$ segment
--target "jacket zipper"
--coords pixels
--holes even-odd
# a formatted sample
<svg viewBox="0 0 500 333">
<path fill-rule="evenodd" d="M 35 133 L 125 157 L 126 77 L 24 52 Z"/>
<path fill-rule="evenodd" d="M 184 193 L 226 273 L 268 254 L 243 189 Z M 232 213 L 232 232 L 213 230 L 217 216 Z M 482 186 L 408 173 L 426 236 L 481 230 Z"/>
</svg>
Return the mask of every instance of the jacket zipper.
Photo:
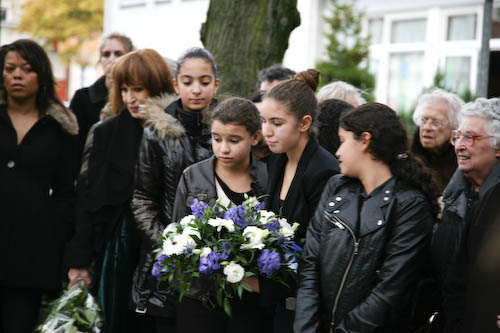
<svg viewBox="0 0 500 333">
<path fill-rule="evenodd" d="M 342 230 L 347 229 L 354 241 L 354 248 L 349 260 L 348 264 L 342 278 L 340 286 L 335 297 L 334 305 L 332 311 L 332 317 L 330 325 L 330 332 L 334 332 L 333 331 L 335 325 L 334 320 L 335 314 L 342 291 L 349 272 L 355 257 L 358 253 L 359 249 L 359 239 L 356 238 L 356 236 L 350 227 L 346 224 L 339 218 L 325 211 L 324 216 L 337 227 Z"/>
</svg>

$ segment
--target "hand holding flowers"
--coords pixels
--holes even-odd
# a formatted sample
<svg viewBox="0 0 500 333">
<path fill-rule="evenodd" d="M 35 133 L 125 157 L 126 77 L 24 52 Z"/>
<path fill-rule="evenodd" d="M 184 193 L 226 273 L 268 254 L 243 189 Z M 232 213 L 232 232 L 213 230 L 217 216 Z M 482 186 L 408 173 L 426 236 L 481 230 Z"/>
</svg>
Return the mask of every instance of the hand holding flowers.
<svg viewBox="0 0 500 333">
<path fill-rule="evenodd" d="M 272 279 L 286 285 L 287 280 L 295 278 L 298 256 L 302 249 L 294 243 L 293 239 L 298 223 L 291 225 L 284 219 L 277 216 L 273 213 L 262 209 L 263 205 L 255 198 L 247 198 L 241 205 L 230 205 L 226 207 L 217 202 L 212 206 L 195 199 L 191 207 L 193 214 L 185 217 L 178 223 L 172 223 L 163 231 L 162 242 L 156 251 L 156 260 L 152 273 L 157 279 L 166 280 L 180 291 L 180 297 L 195 290 L 199 293 L 202 285 L 201 280 L 210 281 L 216 290 L 204 290 L 210 296 L 215 296 L 219 305 L 224 307 L 227 314 L 231 315 L 229 299 L 237 296 L 241 298 L 244 290 L 251 292 L 257 286 L 249 287 L 248 280 L 255 284 L 257 276 Z"/>
</svg>

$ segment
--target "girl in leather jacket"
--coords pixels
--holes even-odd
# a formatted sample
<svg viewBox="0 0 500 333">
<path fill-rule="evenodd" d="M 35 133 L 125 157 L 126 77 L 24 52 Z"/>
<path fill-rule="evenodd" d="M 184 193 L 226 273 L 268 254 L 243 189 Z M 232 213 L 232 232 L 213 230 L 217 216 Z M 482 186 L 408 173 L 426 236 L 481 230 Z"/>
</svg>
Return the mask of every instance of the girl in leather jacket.
<svg viewBox="0 0 500 333">
<path fill-rule="evenodd" d="M 185 51 L 183 55 L 177 60 L 173 83 L 176 92 L 180 98 L 169 104 L 161 104 L 154 106 L 168 116 L 171 121 L 165 126 L 159 126 L 154 122 L 144 131 L 135 172 L 135 187 L 131 203 L 132 213 L 145 239 L 138 267 L 134 275 L 131 302 L 136 312 L 162 318 L 169 322 L 169 327 L 161 332 L 174 332 L 175 326 L 177 296 L 170 293 L 167 283 L 158 284 L 151 272 L 154 260 L 153 249 L 159 241 L 162 232 L 172 219 L 176 188 L 184 169 L 194 163 L 209 158 L 212 154 L 209 131 L 205 119 L 209 111 L 220 82 L 217 76 L 217 66 L 212 56 L 207 50 L 200 48 L 192 48 Z"/>
<path fill-rule="evenodd" d="M 178 221 L 191 213 L 190 207 L 194 198 L 213 204 L 218 198 L 225 207 L 231 202 L 240 205 L 244 200 L 244 194 L 258 197 L 263 195 L 267 179 L 266 165 L 251 155 L 251 150 L 259 141 L 261 133 L 261 122 L 259 112 L 256 107 L 251 101 L 241 98 L 231 98 L 222 102 L 216 107 L 211 116 L 211 133 L 214 156 L 208 159 L 189 166 L 183 173 L 177 189 L 172 221 Z M 213 307 L 207 304 L 206 297 L 213 297 L 208 290 L 203 289 L 187 294 L 178 305 L 177 318 L 177 331 L 197 333 L 224 332 L 264 332 L 266 327 L 263 323 L 261 310 L 258 303 L 258 295 L 254 293 L 243 293 L 243 300 L 232 300 L 233 317 L 228 317 L 220 307 Z M 248 278 L 249 285 L 256 285 L 256 277 Z M 198 320 L 193 320 L 193 314 L 197 315 Z M 212 302 L 215 304 L 215 297 Z"/>
<path fill-rule="evenodd" d="M 408 152 L 407 134 L 396 113 L 384 104 L 368 103 L 348 112 L 341 117 L 339 132 L 341 144 L 336 153 L 342 174 L 332 177 L 326 186 L 307 232 L 306 243 L 299 270 L 297 305 L 297 311 L 294 327 L 295 332 L 410 332 L 411 306 L 413 291 L 424 268 L 434 219 L 438 211 L 437 192 L 429 171 Z"/>
</svg>

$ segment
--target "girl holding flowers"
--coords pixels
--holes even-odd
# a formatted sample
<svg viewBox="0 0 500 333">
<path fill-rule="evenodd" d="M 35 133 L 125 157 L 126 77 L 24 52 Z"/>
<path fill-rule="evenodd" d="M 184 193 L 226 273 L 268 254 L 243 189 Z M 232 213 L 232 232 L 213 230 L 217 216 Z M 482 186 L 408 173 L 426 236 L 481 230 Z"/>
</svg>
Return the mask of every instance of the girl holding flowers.
<svg viewBox="0 0 500 333">
<path fill-rule="evenodd" d="M 211 133 L 214 156 L 190 166 L 183 173 L 177 189 L 172 220 L 184 224 L 186 219 L 181 219 L 191 212 L 200 219 L 207 204 L 212 205 L 218 200 L 225 207 L 231 202 L 236 205 L 241 205 L 244 201 L 245 196 L 262 196 L 267 180 L 266 165 L 252 157 L 251 150 L 259 141 L 261 123 L 259 113 L 256 107 L 251 101 L 240 98 L 230 98 L 217 106 L 211 117 Z M 211 307 L 209 303 L 210 286 L 201 284 L 200 290 L 192 290 L 181 300 L 177 313 L 177 332 L 264 332 L 262 311 L 258 303 L 258 294 L 244 292 L 242 301 L 232 301 L 232 317 L 228 317 L 220 307 Z M 228 258 L 227 253 L 231 252 L 231 243 L 222 243 L 222 253 L 212 252 L 210 248 L 202 248 L 200 255 L 200 265 L 199 270 L 201 274 L 209 274 L 221 268 L 220 262 Z M 223 228 L 234 231 L 235 227 L 243 229 L 245 225 L 238 210 L 244 209 L 243 206 L 232 206 L 225 214 L 225 218 L 230 218 L 234 223 L 227 219 L 212 219 L 208 221 L 219 230 Z M 230 262 L 223 269 L 224 277 L 230 284 L 242 280 L 244 272 L 241 266 Z M 250 240 L 246 247 L 258 247 L 262 229 L 255 227 L 247 227 Z M 254 276 L 246 279 L 247 283 L 255 288 L 259 287 Z"/>
</svg>

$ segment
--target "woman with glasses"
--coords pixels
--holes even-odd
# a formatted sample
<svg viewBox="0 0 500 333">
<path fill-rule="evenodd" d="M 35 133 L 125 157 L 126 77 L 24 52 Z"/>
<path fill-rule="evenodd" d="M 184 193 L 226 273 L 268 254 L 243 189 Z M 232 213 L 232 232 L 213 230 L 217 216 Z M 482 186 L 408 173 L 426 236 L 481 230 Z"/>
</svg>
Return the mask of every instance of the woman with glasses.
<svg viewBox="0 0 500 333">
<path fill-rule="evenodd" d="M 460 243 L 469 227 L 478 232 L 478 226 L 467 226 L 466 218 L 477 204 L 483 200 L 485 194 L 489 189 L 500 181 L 500 104 L 498 99 L 492 99 L 488 100 L 480 98 L 463 106 L 459 115 L 460 123 L 457 130 L 452 132 L 451 139 L 457 157 L 458 167 L 445 190 L 443 196 L 444 207 L 441 219 L 435 230 L 432 243 L 432 261 L 440 287 L 447 285 L 456 278 L 455 274 L 449 272 L 458 251 L 463 247 Z M 460 319 L 451 313 L 458 311 L 463 315 L 463 306 L 457 310 L 461 300 L 445 296 L 444 310 L 440 320 L 446 327 L 446 331 L 455 332 L 456 319 Z M 467 241 L 467 252 L 475 247 L 472 242 Z M 485 332 L 482 330 L 467 330 L 467 332 Z M 472 260 L 477 253 L 470 256 Z"/>
<path fill-rule="evenodd" d="M 413 116 L 413 121 L 418 127 L 414 135 L 411 151 L 421 158 L 426 165 L 432 170 L 434 178 L 439 188 L 440 193 L 442 193 L 456 169 L 457 163 L 455 154 L 452 146 L 450 140 L 451 131 L 457 128 L 458 124 L 457 116 L 463 102 L 458 96 L 440 89 L 434 89 L 428 93 L 424 94 L 419 98 L 418 103 Z"/>
<path fill-rule="evenodd" d="M 79 143 L 78 148 L 79 157 L 81 158 L 87 135 L 92 125 L 99 121 L 100 112 L 108 100 L 108 95 L 111 83 L 110 74 L 111 65 L 114 60 L 134 50 L 134 46 L 130 38 L 124 35 L 116 33 L 112 33 L 103 38 L 99 48 L 99 62 L 101 63 L 104 73 L 102 76 L 89 87 L 82 88 L 76 91 L 70 103 L 70 108 L 76 116 L 79 124 Z"/>
</svg>

